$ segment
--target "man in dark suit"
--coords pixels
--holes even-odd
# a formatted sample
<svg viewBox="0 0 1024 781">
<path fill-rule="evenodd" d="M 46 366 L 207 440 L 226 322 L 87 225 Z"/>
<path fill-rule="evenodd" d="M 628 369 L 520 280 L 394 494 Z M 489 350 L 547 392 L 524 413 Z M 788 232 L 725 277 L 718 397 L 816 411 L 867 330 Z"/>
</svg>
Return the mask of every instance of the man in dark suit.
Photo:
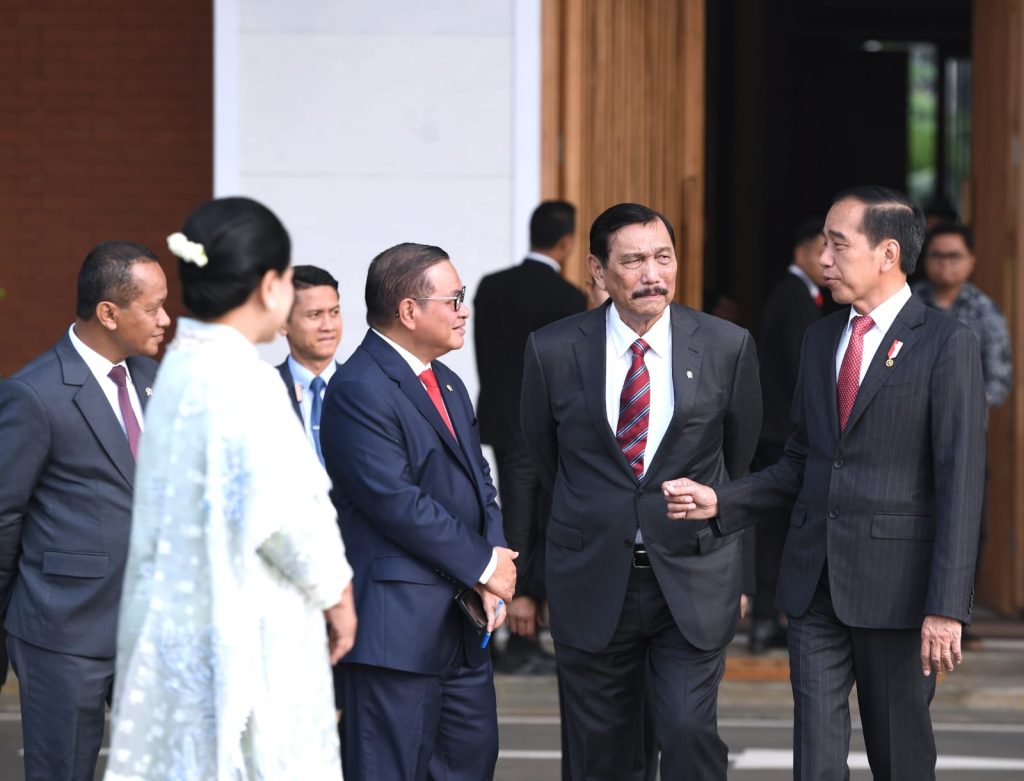
<svg viewBox="0 0 1024 781">
<path fill-rule="evenodd" d="M 662 779 L 726 779 L 727 748 L 716 732 L 717 688 L 723 674 L 725 650 L 738 622 L 742 569 L 740 539 L 714 537 L 710 529 L 670 523 L 658 485 L 682 466 L 717 484 L 746 473 L 761 423 L 754 340 L 737 326 L 672 303 L 677 268 L 672 227 L 662 215 L 640 204 L 619 204 L 602 213 L 591 227 L 588 266 L 598 286 L 610 293 L 610 304 L 561 321 L 530 335 L 526 351 L 521 418 L 526 445 L 541 478 L 554 492 L 547 534 L 546 581 L 566 723 L 570 779 L 643 779 L 645 682 L 649 676 Z"/>
<path fill-rule="evenodd" d="M 968 327 L 912 298 L 906 279 L 913 270 L 924 236 L 924 215 L 904 194 L 882 187 L 861 187 L 838 195 L 825 221 L 826 248 L 821 257 L 825 281 L 835 300 L 852 308 L 826 317 L 807 331 L 793 411 L 795 428 L 780 462 L 743 480 L 713 489 L 684 479 L 665 483 L 671 518 L 714 519 L 711 527 L 724 536 L 795 502 L 779 575 L 777 607 L 789 616 L 789 646 L 795 710 L 795 778 L 845 778 L 851 731 L 848 696 L 856 683 L 866 750 L 874 779 L 934 779 L 936 754 L 929 709 L 935 686 L 933 672 L 953 670 L 961 661 L 961 628 L 971 617 L 975 555 L 984 482 L 985 398 L 978 342 Z"/>
<path fill-rule="evenodd" d="M 354 580 L 360 624 L 355 646 L 343 660 L 345 778 L 350 779 L 441 779 L 475 781 L 491 777 L 497 758 L 496 703 L 490 662 L 479 635 L 463 617 L 453 598 L 460 589 L 475 590 L 482 599 L 491 631 L 505 619 L 498 600 L 511 601 L 515 584 L 514 553 L 505 546 L 501 517 L 481 447 L 475 416 L 463 383 L 437 358 L 463 345 L 469 309 L 464 304 L 465 289 L 447 255 L 437 247 L 403 243 L 378 255 L 370 265 L 365 288 L 370 332 L 334 376 L 327 393 L 322 424 L 322 446 Z"/>
<path fill-rule="evenodd" d="M 155 255 L 140 244 L 118 241 L 99 244 L 87 255 L 79 275 L 75 323 L 57 344 L 0 385 L 0 595 L 12 664 L 19 681 L 26 778 L 31 781 L 92 780 L 104 728 L 104 703 L 110 702 L 115 665 L 116 624 L 129 539 L 135 458 L 144 408 L 156 372 L 155 356 L 170 321 L 163 307 L 167 294 L 166 279 Z"/>
<path fill-rule="evenodd" d="M 498 668 L 509 672 L 543 670 L 545 666 L 535 637 L 545 597 L 543 545 L 537 543 L 544 537 L 550 506 L 550 494 L 544 489 L 527 456 L 519 423 L 519 405 L 523 371 L 523 355 L 529 334 L 546 325 L 586 309 L 586 296 L 561 276 L 561 267 L 573 251 L 575 240 L 575 207 L 566 201 L 545 201 L 536 208 L 530 222 L 530 252 L 520 265 L 483 277 L 474 300 L 475 346 L 480 383 L 478 414 L 482 442 L 493 447 L 499 481 L 498 485 L 506 538 L 512 549 L 531 552 L 517 558 L 517 593 L 508 609 L 508 625 L 513 634 Z"/>
<path fill-rule="evenodd" d="M 769 293 L 763 312 L 761 328 L 757 339 L 764 418 L 760 438 L 752 467 L 756 471 L 776 463 L 781 458 L 785 442 L 792 429 L 790 411 L 798 375 L 800 355 L 806 328 L 821 318 L 824 298 L 820 288 L 823 281 L 822 270 L 818 260 L 824 247 L 823 222 L 818 218 L 802 221 L 796 232 L 791 265 Z M 789 508 L 772 519 L 762 521 L 757 527 L 755 550 L 756 566 L 756 587 L 751 613 L 750 650 L 758 654 L 771 646 L 785 646 L 785 632 L 774 606 L 779 565 L 789 520 Z"/>
<path fill-rule="evenodd" d="M 281 329 L 289 346 L 289 355 L 277 368 L 284 382 L 296 413 L 302 423 L 308 439 L 323 464 L 323 457 L 320 442 L 320 424 L 323 400 L 326 388 L 338 365 L 335 357 L 342 335 L 342 321 L 338 291 L 338 281 L 326 270 L 310 265 L 293 266 L 293 285 L 295 293 L 292 309 L 288 319 Z"/>
</svg>

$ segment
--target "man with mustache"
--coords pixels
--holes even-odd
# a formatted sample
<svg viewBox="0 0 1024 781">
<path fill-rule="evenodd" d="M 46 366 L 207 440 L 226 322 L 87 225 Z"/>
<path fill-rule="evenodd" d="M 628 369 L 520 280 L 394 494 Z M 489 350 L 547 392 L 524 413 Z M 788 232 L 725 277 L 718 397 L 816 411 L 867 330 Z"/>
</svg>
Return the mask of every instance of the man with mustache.
<svg viewBox="0 0 1024 781">
<path fill-rule="evenodd" d="M 644 707 L 650 696 L 662 779 L 726 779 L 728 749 L 716 732 L 717 688 L 724 671 L 725 648 L 737 626 L 742 578 L 742 556 L 738 538 L 716 538 L 709 527 L 671 523 L 659 487 L 666 476 L 692 472 L 715 484 L 744 475 L 754 452 L 762 416 L 754 344 L 749 334 L 738 326 L 670 302 L 675 292 L 677 264 L 672 227 L 664 216 L 643 205 L 625 203 L 608 208 L 592 224 L 587 262 L 596 286 L 609 294 L 610 303 L 535 331 L 527 344 L 521 407 L 523 434 L 538 473 L 554 493 L 546 544 L 546 580 L 567 731 L 568 774 L 571 779 L 643 779 L 645 770 Z"/>
<path fill-rule="evenodd" d="M 110 702 L 115 666 L 116 626 L 130 533 L 135 456 L 142 429 L 142 414 L 156 373 L 155 357 L 170 320 L 163 307 L 167 294 L 166 278 L 153 252 L 134 242 L 114 241 L 99 244 L 88 253 L 79 273 L 75 321 L 56 345 L 0 385 L 0 594 L 11 661 L 19 681 L 26 779 L 33 781 L 92 781 L 104 729 L 104 704 Z"/>
</svg>

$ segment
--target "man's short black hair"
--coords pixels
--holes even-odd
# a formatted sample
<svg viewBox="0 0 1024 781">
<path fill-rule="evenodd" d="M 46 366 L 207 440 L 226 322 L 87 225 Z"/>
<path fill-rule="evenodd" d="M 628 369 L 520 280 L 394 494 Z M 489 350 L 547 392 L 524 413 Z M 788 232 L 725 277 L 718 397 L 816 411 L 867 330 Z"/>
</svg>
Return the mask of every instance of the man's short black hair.
<svg viewBox="0 0 1024 781">
<path fill-rule="evenodd" d="M 339 287 L 338 281 L 327 271 L 319 267 L 311 265 L 297 265 L 293 267 L 293 287 L 297 290 L 307 289 L 312 287 L 327 286 L 332 287 L 336 292 Z"/>
<path fill-rule="evenodd" d="M 824 226 L 823 218 L 818 217 L 803 220 L 798 226 L 794 236 L 794 247 L 800 246 L 806 242 L 816 239 L 823 234 Z"/>
<path fill-rule="evenodd" d="M 962 238 L 969 252 L 973 254 L 974 250 L 973 232 L 967 225 L 960 223 L 944 223 L 935 226 L 927 235 L 925 240 L 923 252 L 925 255 L 931 242 L 935 237 L 945 235 L 957 235 Z"/>
<path fill-rule="evenodd" d="M 133 278 L 132 267 L 139 262 L 157 262 L 157 256 L 144 245 L 129 241 L 107 241 L 94 246 L 84 259 L 78 276 L 77 285 L 76 316 L 84 321 L 92 318 L 99 303 L 108 300 L 120 307 L 127 307 L 139 292 Z"/>
<path fill-rule="evenodd" d="M 632 203 L 620 203 L 607 209 L 596 218 L 590 230 L 590 253 L 598 259 L 602 266 L 607 267 L 609 258 L 609 249 L 611 237 L 620 229 L 635 224 L 646 225 L 659 219 L 666 228 L 673 246 L 675 242 L 674 230 L 666 217 L 660 213 L 644 205 Z"/>
<path fill-rule="evenodd" d="M 860 231 L 865 234 L 871 246 L 876 247 L 882 240 L 891 239 L 897 241 L 900 247 L 900 267 L 902 272 L 908 276 L 913 273 L 923 245 L 925 228 L 925 218 L 921 209 L 902 192 L 883 186 L 859 186 L 840 192 L 833 200 L 833 204 L 846 199 L 856 200 L 865 205 Z"/>
<path fill-rule="evenodd" d="M 554 248 L 564 236 L 575 234 L 576 209 L 570 202 L 558 200 L 543 201 L 534 211 L 530 223 L 530 248 L 541 250 Z"/>
</svg>

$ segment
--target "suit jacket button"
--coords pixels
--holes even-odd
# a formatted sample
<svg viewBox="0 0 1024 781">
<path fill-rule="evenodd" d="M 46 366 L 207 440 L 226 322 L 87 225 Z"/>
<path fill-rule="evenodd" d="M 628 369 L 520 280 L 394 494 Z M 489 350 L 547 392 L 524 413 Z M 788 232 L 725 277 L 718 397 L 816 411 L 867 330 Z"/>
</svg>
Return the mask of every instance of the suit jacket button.
<svg viewBox="0 0 1024 781">
<path fill-rule="evenodd" d="M 841 456 L 837 456 L 833 463 L 834 469 L 838 469 L 842 468 L 845 463 L 845 459 Z"/>
<path fill-rule="evenodd" d="M 634 540 L 632 539 L 626 538 L 623 542 L 624 547 L 632 548 L 634 545 Z"/>
<path fill-rule="evenodd" d="M 641 498 L 645 495 L 645 490 L 641 488 L 641 489 L 638 490 L 637 495 L 640 499 Z"/>
<path fill-rule="evenodd" d="M 830 519 L 834 519 L 838 518 L 839 514 L 839 512 L 838 511 L 833 509 L 828 511 L 828 518 Z"/>
</svg>

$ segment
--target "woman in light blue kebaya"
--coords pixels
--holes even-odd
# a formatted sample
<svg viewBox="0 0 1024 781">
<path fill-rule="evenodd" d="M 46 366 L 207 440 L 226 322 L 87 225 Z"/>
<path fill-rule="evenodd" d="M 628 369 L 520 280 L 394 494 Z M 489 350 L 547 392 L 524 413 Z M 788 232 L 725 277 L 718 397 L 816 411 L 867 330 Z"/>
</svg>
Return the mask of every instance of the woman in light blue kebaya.
<svg viewBox="0 0 1024 781">
<path fill-rule="evenodd" d="M 277 372 L 259 358 L 254 344 L 271 340 L 288 315 L 292 301 L 289 236 L 275 215 L 263 206 L 245 198 L 223 198 L 201 204 L 167 243 L 178 259 L 184 302 L 193 318 L 182 318 L 157 377 L 147 409 L 136 477 L 132 538 L 121 606 L 112 738 L 106 781 L 192 779 L 337 781 L 341 775 L 329 661 L 335 661 L 351 647 L 356 632 L 350 573 L 329 495 L 329 480 L 299 426 Z"/>
</svg>

